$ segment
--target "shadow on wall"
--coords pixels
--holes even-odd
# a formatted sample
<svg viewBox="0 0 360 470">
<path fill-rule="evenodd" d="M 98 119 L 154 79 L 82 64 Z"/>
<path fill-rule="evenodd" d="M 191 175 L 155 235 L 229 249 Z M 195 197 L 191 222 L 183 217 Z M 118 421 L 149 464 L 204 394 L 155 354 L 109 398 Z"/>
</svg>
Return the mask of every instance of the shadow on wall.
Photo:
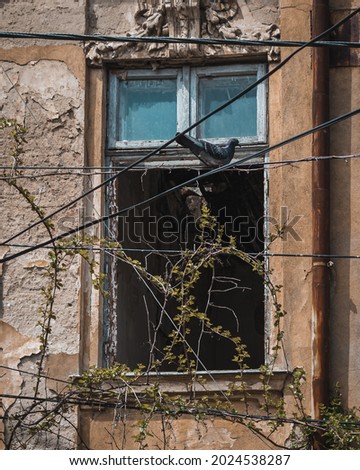
<svg viewBox="0 0 360 470">
<path fill-rule="evenodd" d="M 358 289 L 352 287 L 356 281 L 356 273 L 359 269 L 359 260 L 337 259 L 331 268 L 331 287 L 330 346 L 330 386 L 333 387 L 339 382 L 345 403 L 350 407 L 355 405 L 349 395 L 350 380 L 354 380 L 350 375 L 351 365 L 351 355 L 355 353 L 356 344 L 351 340 L 351 320 L 358 310 L 356 305 L 360 299 L 351 298 L 352 292 L 358 292 Z M 343 161 L 335 161 L 330 162 L 330 176 L 331 180 L 330 189 L 330 236 L 332 253 L 348 255 L 352 254 L 352 239 L 359 230 L 353 225 L 358 223 L 352 215 L 355 209 L 356 201 L 354 194 L 352 170 L 359 167 L 359 161 L 355 160 Z M 351 98 L 353 87 L 353 76 L 354 70 L 350 67 L 332 67 L 330 71 L 330 118 L 346 112 L 354 108 Z M 334 127 L 330 132 L 330 155 L 349 155 L 353 152 L 352 143 L 352 122 L 346 121 Z M 353 351 L 349 350 L 352 345 Z"/>
</svg>

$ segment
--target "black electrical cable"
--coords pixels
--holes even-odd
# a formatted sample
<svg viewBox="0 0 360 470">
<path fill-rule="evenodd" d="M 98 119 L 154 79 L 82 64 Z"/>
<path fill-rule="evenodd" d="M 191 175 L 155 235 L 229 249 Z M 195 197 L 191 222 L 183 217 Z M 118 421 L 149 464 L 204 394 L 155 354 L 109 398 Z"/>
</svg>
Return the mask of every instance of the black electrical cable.
<svg viewBox="0 0 360 470">
<path fill-rule="evenodd" d="M 45 173 L 30 175 L 32 174 L 25 175 L 21 174 L 13 176 L 6 174 L 4 176 L 0 176 L 0 180 L 4 180 L 14 178 L 41 178 L 47 176 L 66 176 L 70 175 L 77 176 L 91 176 L 114 173 L 115 170 L 107 166 L 90 166 L 86 167 L 78 166 L 36 166 L 16 165 L 16 170 L 27 170 L 31 171 L 40 170 L 57 170 L 56 173 Z M 292 166 L 296 163 L 310 163 L 314 161 L 325 160 L 350 160 L 360 158 L 360 154 L 351 154 L 347 155 L 326 155 L 318 157 L 313 157 L 295 158 L 280 160 L 275 160 L 271 162 L 267 162 L 261 161 L 248 164 L 244 168 L 237 170 L 247 172 L 252 170 L 255 167 L 261 168 L 277 166 Z M 0 170 L 13 170 L 15 166 L 7 165 L 0 165 Z M 163 167 L 157 166 L 152 168 L 140 168 L 139 171 L 146 171 L 154 169 L 158 170 Z M 166 164 L 162 169 L 171 171 L 174 167 L 169 168 Z M 90 173 L 85 173 L 75 170 L 86 170 Z M 105 170 L 103 171 L 94 171 L 92 170 Z M 74 170 L 72 171 L 64 171 L 66 170 Z"/>
<path fill-rule="evenodd" d="M 66 246 L 56 245 L 56 250 L 73 251 L 99 251 L 109 253 L 121 251 L 124 252 L 155 254 L 164 254 L 176 256 L 182 253 L 182 251 L 178 249 L 173 249 L 129 248 L 120 247 L 90 246 L 68 245 Z M 329 254 L 301 253 L 290 253 L 256 252 L 245 253 L 252 257 L 288 257 L 313 258 L 350 259 L 360 259 L 360 255 L 353 255 Z M 52 245 L 39 246 L 35 244 L 8 244 L 7 247 L 24 248 L 47 249 L 45 250 L 53 249 Z M 186 250 L 191 253 L 194 253 L 194 250 Z"/>
<path fill-rule="evenodd" d="M 48 380 L 66 384 L 68 385 L 72 383 L 72 382 L 64 380 L 64 379 L 55 378 L 50 376 L 45 375 L 27 371 L 20 369 L 19 369 L 4 365 L 0 365 L 0 369 L 3 369 L 12 371 L 16 372 L 20 374 L 25 374 L 30 375 L 37 378 L 43 378 Z"/>
<path fill-rule="evenodd" d="M 293 47 L 299 47 L 307 43 L 303 41 L 282 40 L 274 39 L 236 39 L 214 38 L 187 38 L 165 37 L 161 36 L 157 37 L 142 36 L 144 37 L 132 36 L 118 36 L 90 34 L 60 33 L 46 32 L 47 33 L 35 32 L 0 31 L 0 38 L 15 39 L 32 39 L 64 41 L 106 42 L 139 43 L 154 43 L 177 44 L 217 45 L 252 46 Z M 331 40 L 329 41 L 317 41 L 311 45 L 314 47 L 347 47 L 360 48 L 360 43 L 356 42 Z"/>
<path fill-rule="evenodd" d="M 171 414 L 184 415 L 198 415 L 199 413 L 211 416 L 224 417 L 236 419 L 263 421 L 276 421 L 292 423 L 303 423 L 324 424 L 328 421 L 322 419 L 288 417 L 282 417 L 267 415 L 260 415 L 241 413 L 235 411 L 223 410 L 214 408 L 196 407 L 186 407 L 182 404 L 164 401 L 162 403 L 167 412 Z M 78 398 L 75 396 L 82 393 L 70 392 L 66 395 L 62 395 L 55 397 L 39 397 L 1 393 L 0 398 L 8 398 L 16 400 L 30 400 L 39 404 L 44 403 L 50 403 L 92 406 L 107 408 L 120 408 L 125 405 L 127 409 L 139 409 L 139 407 L 128 402 L 112 400 L 106 401 L 106 397 L 97 400 L 95 399 Z M 338 423 L 345 426 L 360 427 L 360 422 L 356 421 L 348 421 L 342 420 Z M 163 411 L 160 407 L 152 411 L 156 413 L 162 413 Z M 173 410 L 168 408 L 173 404 Z"/>
<path fill-rule="evenodd" d="M 60 166 L 56 165 L 52 166 L 44 166 L 40 165 L 36 166 L 18 165 L 15 167 L 12 165 L 0 165 L 0 170 L 12 170 L 16 169 L 21 170 L 57 170 L 57 173 L 51 174 L 46 173 L 39 175 L 23 175 L 27 177 L 50 176 L 74 175 L 79 176 L 91 176 L 106 173 L 113 173 L 117 170 L 108 166 Z M 297 163 L 309 162 L 323 160 L 344 160 L 360 158 L 360 154 L 349 154 L 345 155 L 312 156 L 296 159 L 285 159 L 280 161 L 262 162 L 264 161 L 249 164 L 251 165 L 242 170 L 247 172 L 252 166 L 264 167 L 278 165 L 291 165 Z M 17 179 L 23 176 L 21 173 L 20 175 L 10 176 L 5 175 L 5 178 L 15 178 Z M 157 166 L 153 168 L 150 167 L 145 170 L 155 169 L 158 170 L 161 166 Z M 85 173 L 75 170 L 86 170 L 92 173 Z M 171 169 L 164 165 L 163 169 L 171 171 Z M 66 172 L 60 173 L 65 170 L 74 170 L 70 173 Z M 104 172 L 97 172 L 94 170 L 104 170 Z M 140 168 L 141 171 L 144 171 L 144 168 Z M 4 179 L 4 177 L 0 177 L 0 179 Z"/>
<path fill-rule="evenodd" d="M 114 213 L 110 214 L 89 222 L 36 245 L 35 247 L 28 248 L 3 258 L 0 260 L 0 264 L 4 263 L 42 247 L 55 242 L 78 232 L 107 221 L 122 214 L 154 201 L 183 187 L 198 181 L 204 178 L 220 172 L 228 168 L 233 168 L 238 166 L 251 159 L 277 149 L 316 132 L 329 127 L 360 113 L 360 108 L 339 116 L 333 119 L 285 140 L 281 142 L 258 152 L 250 156 L 245 157 L 237 162 L 232 162 L 199 175 L 153 196 Z"/>
<path fill-rule="evenodd" d="M 266 80 L 281 68 L 297 54 L 302 50 L 311 45 L 323 37 L 327 35 L 336 29 L 355 15 L 360 12 L 360 8 L 358 8 L 344 17 L 344 18 L 314 38 L 305 43 L 290 54 L 271 70 L 265 74 L 259 79 L 245 89 L 223 104 L 201 118 L 196 122 L 178 134 L 183 135 L 187 133 L 215 114 L 224 109 Z M 84 193 L 45 217 L 35 222 L 26 228 L 1 243 L 0 246 L 17 238 L 31 229 L 49 219 L 55 215 L 68 208 L 88 195 L 113 181 L 123 173 L 129 170 L 143 162 L 162 150 L 166 148 L 176 140 L 175 135 L 174 137 L 136 161 L 124 168 L 114 175 Z"/>
</svg>

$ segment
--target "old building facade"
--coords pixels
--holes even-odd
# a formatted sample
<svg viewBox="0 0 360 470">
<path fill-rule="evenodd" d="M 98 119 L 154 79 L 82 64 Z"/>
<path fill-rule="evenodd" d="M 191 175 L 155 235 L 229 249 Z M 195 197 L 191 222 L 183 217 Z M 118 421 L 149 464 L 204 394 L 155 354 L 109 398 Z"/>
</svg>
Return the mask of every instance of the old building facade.
<svg viewBox="0 0 360 470">
<path fill-rule="evenodd" d="M 5 447 L 114 449 L 118 448 L 253 449 L 325 445 L 320 432 L 310 437 L 288 417 L 322 419 L 321 404 L 327 404 L 338 383 L 344 410 L 360 406 L 360 293 L 360 209 L 358 201 L 360 139 L 358 114 L 314 134 L 310 129 L 360 107 L 359 49 L 343 46 L 299 47 L 353 12 L 352 16 L 322 40 L 359 42 L 359 16 L 355 0 L 304 1 L 292 0 L 151 0 L 145 1 L 116 0 L 8 1 L 0 2 L 0 63 L 2 194 L 0 336 L 0 385 Z M 224 145 L 232 136 L 239 140 L 231 166 L 222 172 L 209 167 L 174 140 L 176 132 L 184 132 Z M 224 228 L 222 248 L 201 238 L 201 205 L 208 207 L 207 225 L 216 219 Z M 201 119 L 247 88 L 247 94 L 195 126 Z"/>
</svg>

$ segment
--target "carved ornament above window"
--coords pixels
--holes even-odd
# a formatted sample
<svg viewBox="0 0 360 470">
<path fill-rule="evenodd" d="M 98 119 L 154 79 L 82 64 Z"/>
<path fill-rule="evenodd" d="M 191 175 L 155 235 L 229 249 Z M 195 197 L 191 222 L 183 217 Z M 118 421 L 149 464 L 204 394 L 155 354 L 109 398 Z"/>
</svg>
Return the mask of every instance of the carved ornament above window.
<svg viewBox="0 0 360 470">
<path fill-rule="evenodd" d="M 148 0 L 137 2 L 137 8 L 134 12 L 134 27 L 125 34 L 130 38 L 144 38 L 148 37 L 161 38 L 195 38 L 228 39 L 264 40 L 271 40 L 280 38 L 280 31 L 277 25 L 278 15 L 278 0 L 260 0 L 253 2 L 246 0 Z M 100 65 L 105 61 L 116 61 L 120 59 L 150 59 L 194 57 L 231 56 L 267 55 L 269 61 L 279 60 L 279 48 L 268 45 L 239 45 L 174 43 L 158 42 L 119 42 L 92 42 L 87 45 L 87 57 L 92 65 Z"/>
</svg>

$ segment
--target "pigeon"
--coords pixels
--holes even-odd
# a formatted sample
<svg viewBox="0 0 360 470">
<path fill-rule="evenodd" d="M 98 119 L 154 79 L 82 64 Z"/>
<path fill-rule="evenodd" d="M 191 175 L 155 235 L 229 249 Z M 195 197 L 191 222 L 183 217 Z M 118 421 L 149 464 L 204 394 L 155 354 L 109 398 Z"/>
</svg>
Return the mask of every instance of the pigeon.
<svg viewBox="0 0 360 470">
<path fill-rule="evenodd" d="M 235 148 L 239 143 L 238 139 L 233 138 L 229 140 L 227 144 L 222 146 L 211 143 L 205 140 L 195 138 L 177 133 L 176 142 L 182 146 L 190 149 L 205 165 L 213 167 L 218 167 L 230 162 L 234 155 Z"/>
</svg>

